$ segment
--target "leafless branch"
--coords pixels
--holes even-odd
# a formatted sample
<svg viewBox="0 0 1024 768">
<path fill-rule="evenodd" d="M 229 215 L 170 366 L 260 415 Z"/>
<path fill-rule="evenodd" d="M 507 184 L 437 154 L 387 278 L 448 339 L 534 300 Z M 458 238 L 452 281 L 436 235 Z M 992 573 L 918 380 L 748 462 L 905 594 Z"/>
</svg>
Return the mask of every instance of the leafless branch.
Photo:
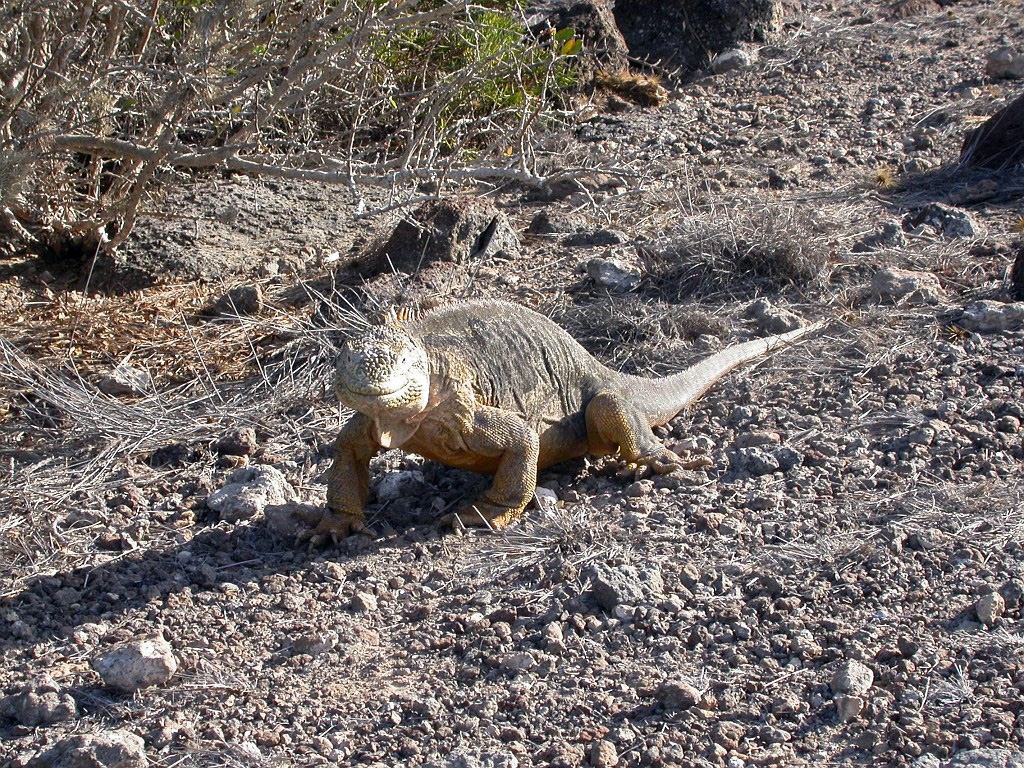
<svg viewBox="0 0 1024 768">
<path fill-rule="evenodd" d="M 353 185 L 389 185 L 423 179 L 462 180 L 492 178 L 539 186 L 551 181 L 537 168 L 534 132 L 542 122 L 560 119 L 557 93 L 569 76 L 571 60 L 561 57 L 550 39 L 534 39 L 522 20 L 502 4 L 468 4 L 447 0 L 430 9 L 409 0 L 383 5 L 363 0 L 324 4 L 275 0 L 224 0 L 218 3 L 171 3 L 155 0 L 140 6 L 120 0 L 99 0 L 83 5 L 41 0 L 28 6 L 7 5 L 0 14 L 0 85 L 15 98 L 0 101 L 0 154 L 16 153 L 31 165 L 31 182 L 23 205 L 8 205 L 18 225 L 7 228 L 17 233 L 80 233 L 112 250 L 125 240 L 155 181 L 168 169 L 196 172 L 215 170 Z"/>
</svg>

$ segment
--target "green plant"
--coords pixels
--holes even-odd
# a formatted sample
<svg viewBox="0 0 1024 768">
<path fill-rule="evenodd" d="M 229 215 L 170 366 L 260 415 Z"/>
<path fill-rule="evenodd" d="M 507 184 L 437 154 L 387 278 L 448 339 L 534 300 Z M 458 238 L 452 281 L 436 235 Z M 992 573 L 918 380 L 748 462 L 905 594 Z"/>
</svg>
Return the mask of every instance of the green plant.
<svg viewBox="0 0 1024 768">
<path fill-rule="evenodd" d="M 572 59 L 582 47 L 573 30 L 559 30 L 548 39 L 531 39 L 515 16 L 516 5 L 508 0 L 494 0 L 483 5 L 468 7 L 450 24 L 442 28 L 425 27 L 406 30 L 402 35 L 385 35 L 375 42 L 374 53 L 380 65 L 378 86 L 387 87 L 389 79 L 402 97 L 391 102 L 392 114 L 381 117 L 403 127 L 408 141 L 403 148 L 408 156 L 421 150 L 424 137 L 431 134 L 445 137 L 437 145 L 447 153 L 459 148 L 474 154 L 486 147 L 505 121 L 536 109 L 550 97 L 573 85 Z"/>
<path fill-rule="evenodd" d="M 563 90 L 571 83 L 580 41 L 570 29 L 537 38 L 527 29 L 513 0 L 487 0 L 474 6 L 447 0 L 332 0 L 328 3 L 282 0 L 156 0 L 144 11 L 118 0 L 99 0 L 85 5 L 41 1 L 0 6 L 0 118 L 0 154 L 27 158 L 30 168 L 16 175 L 25 181 L 4 214 L 9 229 L 33 239 L 78 240 L 86 247 L 114 248 L 126 238 L 155 180 L 171 167 L 193 173 L 216 168 L 254 174 L 267 173 L 356 184 L 364 179 L 402 181 L 456 174 L 514 173 L 531 179 L 531 133 L 546 120 L 555 118 Z"/>
</svg>

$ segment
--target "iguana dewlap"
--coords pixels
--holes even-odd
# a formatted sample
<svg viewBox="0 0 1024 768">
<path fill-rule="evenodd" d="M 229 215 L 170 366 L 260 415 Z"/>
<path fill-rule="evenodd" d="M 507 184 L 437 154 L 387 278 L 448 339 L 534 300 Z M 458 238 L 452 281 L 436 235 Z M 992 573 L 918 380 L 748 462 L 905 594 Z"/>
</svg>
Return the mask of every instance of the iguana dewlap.
<svg viewBox="0 0 1024 768">
<path fill-rule="evenodd" d="M 532 310 L 499 300 L 477 300 L 450 304 L 413 316 L 398 315 L 346 342 L 338 358 L 335 391 L 340 402 L 355 412 L 338 434 L 328 481 L 327 509 L 310 536 L 316 544 L 361 529 L 369 486 L 369 461 L 382 448 L 400 448 L 453 467 L 494 475 L 493 485 L 477 501 L 457 513 L 464 523 L 501 528 L 521 518 L 535 490 L 538 469 L 580 456 L 619 454 L 628 462 L 663 474 L 685 465 L 682 459 L 657 441 L 651 428 L 668 422 L 731 369 L 811 331 L 821 324 L 731 346 L 678 374 L 656 380 L 618 373 L 599 363 L 560 326 Z"/>
</svg>

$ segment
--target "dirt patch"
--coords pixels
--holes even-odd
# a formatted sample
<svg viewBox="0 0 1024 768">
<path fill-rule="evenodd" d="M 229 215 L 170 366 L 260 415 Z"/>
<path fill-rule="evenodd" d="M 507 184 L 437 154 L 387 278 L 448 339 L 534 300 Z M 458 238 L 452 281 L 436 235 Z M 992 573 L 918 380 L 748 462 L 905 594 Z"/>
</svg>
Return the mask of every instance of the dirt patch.
<svg viewBox="0 0 1024 768">
<path fill-rule="evenodd" d="M 142 218 L 131 239 L 114 255 L 100 254 L 89 276 L 89 288 L 106 292 L 135 290 L 161 283 L 199 280 L 221 284 L 244 278 L 256 279 L 284 275 L 298 276 L 340 259 L 350 259 L 368 246 L 373 235 L 373 221 L 359 217 L 369 207 L 380 206 L 387 195 L 376 189 L 363 190 L 359 198 L 342 185 L 256 179 L 238 175 L 223 180 L 211 181 L 165 190 L 159 209 Z"/>
</svg>

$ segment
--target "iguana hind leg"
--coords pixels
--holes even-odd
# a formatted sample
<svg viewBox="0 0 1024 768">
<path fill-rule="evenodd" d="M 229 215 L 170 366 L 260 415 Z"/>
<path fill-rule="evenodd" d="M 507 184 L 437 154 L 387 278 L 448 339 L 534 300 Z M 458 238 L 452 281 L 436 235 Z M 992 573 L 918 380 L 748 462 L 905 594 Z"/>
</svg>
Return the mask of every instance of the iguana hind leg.
<svg viewBox="0 0 1024 768">
<path fill-rule="evenodd" d="M 686 462 L 676 454 L 662 445 L 654 435 L 644 415 L 633 405 L 617 392 L 605 390 L 598 393 L 588 404 L 585 412 L 590 453 L 594 455 L 609 455 L 619 452 L 627 463 L 647 468 L 659 474 L 667 473 L 686 466 Z"/>
<path fill-rule="evenodd" d="M 540 441 L 538 435 L 517 415 L 494 407 L 479 406 L 473 416 L 472 424 L 459 436 L 465 450 L 477 456 L 498 457 L 492 486 L 476 501 L 463 507 L 454 515 L 463 525 L 501 529 L 521 519 L 536 487 Z"/>
</svg>

